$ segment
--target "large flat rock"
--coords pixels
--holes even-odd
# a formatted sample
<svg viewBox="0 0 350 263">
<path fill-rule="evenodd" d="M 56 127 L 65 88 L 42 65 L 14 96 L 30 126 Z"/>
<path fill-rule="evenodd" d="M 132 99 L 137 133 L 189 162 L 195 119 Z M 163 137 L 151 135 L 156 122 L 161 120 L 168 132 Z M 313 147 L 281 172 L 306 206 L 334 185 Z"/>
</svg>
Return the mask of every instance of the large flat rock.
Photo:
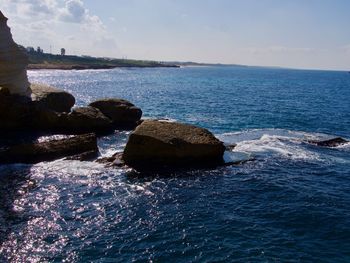
<svg viewBox="0 0 350 263">
<path fill-rule="evenodd" d="M 97 139 L 95 134 L 85 134 L 56 140 L 52 140 L 41 142 L 36 142 L 17 145 L 4 148 L 0 149 L 0 164 L 17 163 L 37 163 L 43 161 L 49 161 L 68 156 L 89 152 L 93 152 L 97 154 L 98 150 L 97 143 Z"/>
<path fill-rule="evenodd" d="M 140 124 L 130 136 L 123 154 L 123 159 L 127 165 L 139 169 L 164 165 L 180 167 L 185 166 L 208 166 L 223 163 L 223 156 L 225 149 L 223 143 L 216 138 L 212 133 L 205 129 L 187 124 L 166 122 L 164 121 L 147 120 Z"/>
</svg>

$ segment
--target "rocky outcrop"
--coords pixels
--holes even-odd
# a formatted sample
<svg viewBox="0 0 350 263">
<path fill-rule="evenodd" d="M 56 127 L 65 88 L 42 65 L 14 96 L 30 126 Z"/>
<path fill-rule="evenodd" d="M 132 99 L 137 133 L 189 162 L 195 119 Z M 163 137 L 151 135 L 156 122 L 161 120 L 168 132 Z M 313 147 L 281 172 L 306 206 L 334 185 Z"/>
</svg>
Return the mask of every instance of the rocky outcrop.
<svg viewBox="0 0 350 263">
<path fill-rule="evenodd" d="M 151 168 L 164 165 L 180 167 L 187 166 L 200 166 L 204 167 L 223 163 L 223 156 L 225 149 L 223 143 L 216 138 L 208 130 L 194 126 L 185 124 L 150 120 L 146 120 L 140 125 L 136 129 L 130 136 L 123 154 L 123 159 L 126 164 L 139 170 Z"/>
<path fill-rule="evenodd" d="M 132 127 L 130 128 L 136 127 L 138 122 L 142 115 L 142 110 L 127 100 L 114 98 L 115 99 L 103 99 L 92 102 L 89 106 L 99 109 L 104 115 L 111 119 L 114 125 L 120 127 Z"/>
<path fill-rule="evenodd" d="M 18 46 L 14 41 L 11 34 L 10 29 L 7 25 L 7 19 L 0 10 L 0 86 L 8 89 L 11 94 L 17 94 L 25 96 L 30 96 L 30 85 L 28 81 L 26 70 L 28 63 L 28 59 L 26 55 Z"/>
<path fill-rule="evenodd" d="M 58 128 L 62 130 L 73 133 L 90 132 L 106 132 L 112 130 L 112 124 L 111 120 L 101 113 L 98 109 L 91 107 L 78 107 L 73 109 L 71 113 L 67 114 L 61 114 L 57 129 Z"/>
<path fill-rule="evenodd" d="M 34 117 L 34 107 L 32 102 L 30 98 L 22 96 L 14 95 L 10 95 L 8 88 L 2 88 L 0 92 L 0 132 L 5 132 L 24 129 L 30 126 L 31 122 Z"/>
<path fill-rule="evenodd" d="M 53 91 L 54 95 L 47 94 L 43 97 L 50 98 L 56 98 L 42 101 L 44 102 L 34 101 L 27 97 L 15 95 L 11 95 L 6 88 L 0 89 L 0 132 L 19 131 L 35 131 L 55 133 L 78 134 L 92 132 L 101 133 L 105 133 L 113 130 L 112 121 L 100 112 L 97 108 L 89 107 L 78 107 L 73 109 L 70 113 L 64 112 L 59 112 L 52 110 L 55 104 L 54 103 L 50 104 L 49 101 L 51 102 L 55 100 L 59 103 L 58 98 L 63 97 L 66 97 L 68 101 L 71 95 L 64 94 L 64 91 Z M 66 104 L 66 108 L 71 106 L 72 102 L 71 100 L 70 105 Z M 57 104 L 56 110 L 60 106 Z"/>
<path fill-rule="evenodd" d="M 5 148 L 0 149 L 0 164 L 17 163 L 37 163 L 43 161 L 49 161 L 57 159 L 82 153 L 97 153 L 98 152 L 96 135 L 92 134 L 87 134 L 56 140 L 51 140 L 42 142 L 38 142 L 23 144 L 12 146 Z"/>
<path fill-rule="evenodd" d="M 118 152 L 108 157 L 103 157 L 96 160 L 97 163 L 103 164 L 107 167 L 124 167 L 125 165 L 124 161 L 122 159 L 123 153 L 119 152 Z"/>
<path fill-rule="evenodd" d="M 102 114 L 98 109 L 91 107 L 76 107 L 69 113 L 60 113 L 42 108 L 38 109 L 36 114 L 37 116 L 34 120 L 34 126 L 36 130 L 41 130 L 46 131 L 57 132 L 67 134 L 78 134 L 85 133 L 94 132 L 99 134 L 106 133 L 113 130 L 113 126 L 111 120 Z"/>
<path fill-rule="evenodd" d="M 69 93 L 59 89 L 51 87 L 47 85 L 39 84 L 31 84 L 32 95 L 31 96 L 32 100 L 36 102 L 45 108 L 58 112 L 70 112 L 75 103 L 75 97 Z"/>
<path fill-rule="evenodd" d="M 336 147 L 350 142 L 340 137 L 337 137 L 332 139 L 320 141 L 307 141 L 310 143 L 318 146 L 325 147 Z"/>
</svg>

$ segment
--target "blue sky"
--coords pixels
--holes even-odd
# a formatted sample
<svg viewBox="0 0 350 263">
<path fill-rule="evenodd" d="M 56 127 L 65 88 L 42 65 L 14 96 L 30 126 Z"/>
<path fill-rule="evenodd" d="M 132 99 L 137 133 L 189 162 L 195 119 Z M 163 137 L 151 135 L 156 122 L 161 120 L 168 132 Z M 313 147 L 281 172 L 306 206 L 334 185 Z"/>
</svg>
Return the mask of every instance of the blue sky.
<svg viewBox="0 0 350 263">
<path fill-rule="evenodd" d="M 9 23 L 16 41 L 26 46 L 42 46 L 46 52 L 52 49 L 55 53 L 64 46 L 69 54 L 88 55 L 142 59 L 212 62 L 267 66 L 277 66 L 299 68 L 332 69 L 350 70 L 350 1 L 345 0 L 142 0 L 0 0 L 0 9 L 10 18 Z"/>
</svg>

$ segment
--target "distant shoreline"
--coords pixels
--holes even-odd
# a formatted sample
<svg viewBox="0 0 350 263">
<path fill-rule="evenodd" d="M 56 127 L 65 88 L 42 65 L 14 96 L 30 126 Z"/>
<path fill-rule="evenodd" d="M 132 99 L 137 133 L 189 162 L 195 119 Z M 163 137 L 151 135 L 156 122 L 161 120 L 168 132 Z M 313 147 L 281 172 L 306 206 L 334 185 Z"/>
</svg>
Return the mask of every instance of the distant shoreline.
<svg viewBox="0 0 350 263">
<path fill-rule="evenodd" d="M 178 68 L 181 66 L 175 65 L 159 65 L 161 64 L 155 65 L 103 65 L 95 65 L 73 64 L 61 64 L 47 63 L 43 63 L 41 64 L 29 64 L 27 68 L 29 70 L 96 70 L 103 69 L 124 68 L 158 68 L 162 67 L 169 68 Z"/>
<path fill-rule="evenodd" d="M 102 58 L 87 56 L 58 55 L 48 54 L 41 51 L 29 50 L 29 51 L 23 47 L 21 47 L 28 56 L 29 61 L 28 70 L 39 70 L 43 69 L 62 70 L 78 70 L 101 69 L 126 68 L 133 68 L 131 67 L 140 68 L 177 68 L 181 66 L 174 63 L 167 63 L 155 61 L 124 59 Z"/>
</svg>

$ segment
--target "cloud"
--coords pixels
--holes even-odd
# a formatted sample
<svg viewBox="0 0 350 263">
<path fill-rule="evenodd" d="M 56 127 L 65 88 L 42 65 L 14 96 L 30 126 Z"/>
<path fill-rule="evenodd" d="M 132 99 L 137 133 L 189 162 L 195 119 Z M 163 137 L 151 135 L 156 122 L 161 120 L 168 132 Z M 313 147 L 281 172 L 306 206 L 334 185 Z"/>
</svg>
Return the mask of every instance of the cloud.
<svg viewBox="0 0 350 263">
<path fill-rule="evenodd" d="M 1 9 L 8 18 L 14 38 L 20 44 L 31 46 L 35 46 L 40 45 L 45 51 L 49 50 L 50 46 L 59 47 L 64 47 L 73 54 L 84 54 L 104 56 L 113 55 L 118 55 L 119 51 L 116 40 L 110 33 L 100 18 L 100 17 L 90 11 L 85 5 L 83 0 L 0 0 Z"/>
<path fill-rule="evenodd" d="M 36 16 L 42 17 L 43 16 L 53 15 L 55 11 L 57 4 L 56 0 L 2 0 L 4 1 L 4 5 L 5 7 L 14 9 L 18 15 L 29 17 Z"/>
<path fill-rule="evenodd" d="M 91 19 L 91 17 L 89 14 L 89 10 L 87 10 L 84 6 L 83 2 L 80 0 L 70 0 L 66 1 L 65 6 L 65 7 L 61 9 L 60 10 L 59 19 L 64 22 L 81 23 L 85 22 Z"/>
<path fill-rule="evenodd" d="M 100 18 L 96 15 L 91 14 L 89 10 L 85 7 L 82 0 L 13 0 L 0 0 L 1 3 L 8 12 L 13 12 L 19 17 L 34 20 L 42 19 L 58 21 L 68 23 L 75 23 L 85 25 L 87 25 L 93 29 L 100 30 L 104 28 L 103 23 Z"/>
</svg>

